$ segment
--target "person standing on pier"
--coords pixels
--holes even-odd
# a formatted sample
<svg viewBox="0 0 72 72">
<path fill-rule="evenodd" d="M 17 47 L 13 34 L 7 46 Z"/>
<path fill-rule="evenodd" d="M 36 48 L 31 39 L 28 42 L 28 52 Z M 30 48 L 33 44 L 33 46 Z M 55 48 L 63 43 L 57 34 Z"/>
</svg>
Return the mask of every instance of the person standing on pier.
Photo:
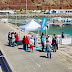
<svg viewBox="0 0 72 72">
<path fill-rule="evenodd" d="M 25 41 L 25 35 L 22 41 L 23 45 L 23 49 L 25 50 L 25 44 L 24 39 Z"/>
<path fill-rule="evenodd" d="M 46 58 L 48 58 L 49 56 L 48 56 L 50 52 L 50 58 L 51 58 L 51 44 L 48 40 L 48 38 L 46 38 L 46 50 L 47 54 Z"/>
<path fill-rule="evenodd" d="M 30 46 L 30 51 L 31 49 L 32 47 L 32 52 L 33 52 L 34 40 L 32 36 L 29 42 Z"/>
<path fill-rule="evenodd" d="M 59 38 L 55 37 L 56 43 L 56 47 L 58 51 L 58 39 Z"/>
<path fill-rule="evenodd" d="M 16 34 L 17 34 L 15 30 L 14 36 L 15 34 L 15 39 L 16 39 Z M 16 44 L 16 40 L 15 40 L 15 44 Z"/>
<path fill-rule="evenodd" d="M 56 41 L 53 37 L 52 42 L 53 52 L 56 52 Z"/>
<path fill-rule="evenodd" d="M 42 47 L 42 52 L 44 52 L 44 43 L 45 41 L 44 36 L 43 34 L 41 39 Z"/>
<path fill-rule="evenodd" d="M 8 34 L 9 46 L 11 45 L 11 33 L 9 32 Z"/>
<path fill-rule="evenodd" d="M 15 37 L 13 33 L 12 35 L 12 45 L 14 48 L 15 44 Z"/>
<path fill-rule="evenodd" d="M 27 35 L 24 41 L 25 43 L 25 51 L 27 49 L 28 51 L 28 47 L 29 41 L 28 37 Z"/>
<path fill-rule="evenodd" d="M 64 32 L 62 32 L 62 38 L 64 38 Z"/>
<path fill-rule="evenodd" d="M 17 47 L 19 44 L 19 37 L 17 33 L 16 35 L 16 41 Z"/>
</svg>

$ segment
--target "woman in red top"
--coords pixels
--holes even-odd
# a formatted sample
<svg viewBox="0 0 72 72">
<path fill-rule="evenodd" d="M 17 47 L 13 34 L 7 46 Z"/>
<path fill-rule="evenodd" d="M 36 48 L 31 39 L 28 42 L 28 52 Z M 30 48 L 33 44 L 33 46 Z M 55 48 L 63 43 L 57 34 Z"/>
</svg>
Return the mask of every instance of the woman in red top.
<svg viewBox="0 0 72 72">
<path fill-rule="evenodd" d="M 19 42 L 19 37 L 17 33 L 16 36 L 16 41 L 17 47 Z"/>
<path fill-rule="evenodd" d="M 49 43 L 48 38 L 47 36 L 46 41 L 46 43 Z M 47 51 L 47 45 L 46 47 L 46 53 Z"/>
<path fill-rule="evenodd" d="M 27 35 L 24 41 L 25 45 L 25 49 L 26 51 L 26 47 L 28 51 L 28 47 L 29 41 L 28 37 Z"/>
</svg>

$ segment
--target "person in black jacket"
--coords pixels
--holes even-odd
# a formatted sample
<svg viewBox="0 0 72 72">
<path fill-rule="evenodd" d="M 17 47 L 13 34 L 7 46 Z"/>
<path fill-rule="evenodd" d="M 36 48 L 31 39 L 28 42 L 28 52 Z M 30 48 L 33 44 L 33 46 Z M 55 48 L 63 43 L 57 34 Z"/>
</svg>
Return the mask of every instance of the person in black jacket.
<svg viewBox="0 0 72 72">
<path fill-rule="evenodd" d="M 53 52 L 56 52 L 56 41 L 53 37 L 52 42 Z"/>
<path fill-rule="evenodd" d="M 63 31 L 61 36 L 62 36 L 63 39 L 64 37 L 64 33 Z"/>
<path fill-rule="evenodd" d="M 25 45 L 24 41 L 25 39 L 25 35 L 22 41 L 23 45 L 23 49 L 25 50 Z"/>
</svg>

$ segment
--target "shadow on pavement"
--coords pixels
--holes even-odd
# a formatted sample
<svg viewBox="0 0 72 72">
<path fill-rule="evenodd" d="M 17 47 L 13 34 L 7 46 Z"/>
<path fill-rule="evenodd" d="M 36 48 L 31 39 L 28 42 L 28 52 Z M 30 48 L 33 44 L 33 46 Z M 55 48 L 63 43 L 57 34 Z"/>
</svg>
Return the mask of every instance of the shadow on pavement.
<svg viewBox="0 0 72 72">
<path fill-rule="evenodd" d="M 41 52 L 43 51 L 41 50 L 35 50 Z"/>
<path fill-rule="evenodd" d="M 12 46 L 7 45 L 9 44 L 4 44 L 5 46 L 12 47 Z"/>
<path fill-rule="evenodd" d="M 4 44 L 6 46 L 10 46 L 8 44 Z"/>
<path fill-rule="evenodd" d="M 39 57 L 46 58 L 46 56 L 45 56 L 41 56 Z"/>
<path fill-rule="evenodd" d="M 23 48 L 19 48 L 17 49 L 24 50 Z"/>
</svg>

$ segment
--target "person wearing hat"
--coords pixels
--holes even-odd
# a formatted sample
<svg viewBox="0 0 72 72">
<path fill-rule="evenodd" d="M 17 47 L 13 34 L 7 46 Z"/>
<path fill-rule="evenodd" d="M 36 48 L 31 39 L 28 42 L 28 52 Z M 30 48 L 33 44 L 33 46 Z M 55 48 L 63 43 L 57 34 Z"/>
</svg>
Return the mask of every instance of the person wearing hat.
<svg viewBox="0 0 72 72">
<path fill-rule="evenodd" d="M 11 32 L 11 37 L 13 33 L 14 35 L 14 31 Z"/>
<path fill-rule="evenodd" d="M 32 36 L 29 42 L 30 46 L 30 51 L 32 48 L 32 52 L 33 52 L 34 40 Z"/>
<path fill-rule="evenodd" d="M 14 48 L 15 44 L 15 37 L 13 33 L 12 35 L 12 45 Z"/>
</svg>

